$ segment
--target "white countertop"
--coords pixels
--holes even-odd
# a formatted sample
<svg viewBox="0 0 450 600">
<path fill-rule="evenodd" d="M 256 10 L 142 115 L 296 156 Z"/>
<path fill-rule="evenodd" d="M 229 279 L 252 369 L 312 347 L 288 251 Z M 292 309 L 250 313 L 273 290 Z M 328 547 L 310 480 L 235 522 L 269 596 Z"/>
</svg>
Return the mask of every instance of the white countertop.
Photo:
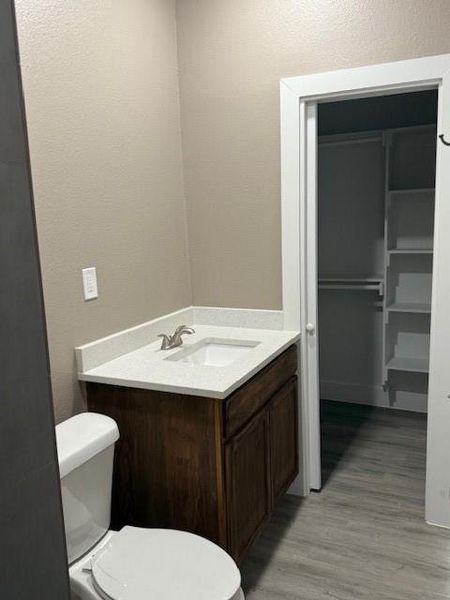
<svg viewBox="0 0 450 600">
<path fill-rule="evenodd" d="M 79 379 L 84 381 L 153 390 L 224 399 L 300 338 L 299 332 L 290 331 L 199 325 L 194 324 L 195 334 L 184 337 L 183 348 L 187 348 L 206 338 L 213 338 L 235 340 L 249 340 L 259 342 L 257 346 L 250 348 L 248 352 L 236 361 L 226 366 L 210 366 L 190 364 L 166 359 L 180 350 L 180 347 L 167 351 L 160 350 L 161 340 L 146 345 L 78 374 Z"/>
</svg>

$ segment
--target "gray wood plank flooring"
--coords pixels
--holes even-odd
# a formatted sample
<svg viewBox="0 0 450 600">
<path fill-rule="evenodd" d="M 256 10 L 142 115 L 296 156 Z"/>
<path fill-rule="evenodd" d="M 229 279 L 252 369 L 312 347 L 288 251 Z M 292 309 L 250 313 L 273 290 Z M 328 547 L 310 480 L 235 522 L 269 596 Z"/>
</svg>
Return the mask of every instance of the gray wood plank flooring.
<svg viewBox="0 0 450 600">
<path fill-rule="evenodd" d="M 281 501 L 269 525 L 255 544 L 241 567 L 246 600 L 331 600 L 435 600 L 450 599 L 450 531 L 427 525 L 424 520 L 426 415 L 331 402 L 322 402 L 322 451 L 324 486 L 321 493 L 314 493 L 304 499 L 286 495 Z"/>
</svg>

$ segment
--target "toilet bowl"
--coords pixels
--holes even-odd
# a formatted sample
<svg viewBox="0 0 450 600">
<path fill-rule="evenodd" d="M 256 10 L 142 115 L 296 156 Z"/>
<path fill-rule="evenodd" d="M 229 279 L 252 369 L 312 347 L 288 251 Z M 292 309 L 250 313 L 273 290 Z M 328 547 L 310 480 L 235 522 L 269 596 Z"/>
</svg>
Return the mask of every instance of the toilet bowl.
<svg viewBox="0 0 450 600">
<path fill-rule="evenodd" d="M 195 534 L 167 529 L 149 529 L 127 526 L 117 532 L 109 530 L 114 445 L 120 435 L 116 423 L 108 417 L 93 413 L 84 413 L 56 426 L 56 432 L 71 589 L 73 600 L 245 600 L 240 584 L 241 577 L 237 566 L 231 557 L 217 545 Z"/>
</svg>

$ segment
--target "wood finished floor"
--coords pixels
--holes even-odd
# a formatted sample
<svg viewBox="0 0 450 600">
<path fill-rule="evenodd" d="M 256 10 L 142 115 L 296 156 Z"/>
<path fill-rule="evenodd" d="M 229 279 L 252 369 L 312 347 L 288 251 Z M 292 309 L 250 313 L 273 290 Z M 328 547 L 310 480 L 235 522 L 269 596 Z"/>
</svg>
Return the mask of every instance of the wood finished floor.
<svg viewBox="0 0 450 600">
<path fill-rule="evenodd" d="M 241 568 L 246 600 L 351 600 L 435 600 L 450 599 L 450 531 L 427 525 L 424 520 L 424 498 L 426 419 L 424 415 L 329 402 L 322 402 L 322 455 L 325 485 L 321 493 L 315 493 L 302 500 L 289 495 L 283 498 L 270 523 L 251 551 Z"/>
</svg>

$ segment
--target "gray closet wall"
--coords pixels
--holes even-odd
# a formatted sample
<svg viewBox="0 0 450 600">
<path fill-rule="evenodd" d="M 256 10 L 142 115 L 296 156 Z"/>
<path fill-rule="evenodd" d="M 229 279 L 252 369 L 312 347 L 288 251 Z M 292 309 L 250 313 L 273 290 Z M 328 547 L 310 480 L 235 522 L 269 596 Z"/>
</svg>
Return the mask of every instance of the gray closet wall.
<svg viewBox="0 0 450 600">
<path fill-rule="evenodd" d="M 331 141 L 319 145 L 319 272 L 324 284 L 320 286 L 318 298 L 321 394 L 323 399 L 340 399 L 351 402 L 366 399 L 367 403 L 376 404 L 382 383 L 382 344 L 383 318 L 381 300 L 375 284 L 370 290 L 371 279 L 375 282 L 383 280 L 384 262 L 384 232 L 385 154 L 381 139 L 379 135 L 372 140 L 352 143 Z M 353 282 L 345 280 L 351 277 L 362 281 L 354 288 Z"/>
<path fill-rule="evenodd" d="M 64 600 L 69 598 L 67 567 L 54 432 L 53 413 L 49 380 L 49 368 L 38 255 L 20 77 L 17 54 L 14 9 L 11 0 L 0 0 L 0 533 L 0 596 L 2 600 Z"/>
<path fill-rule="evenodd" d="M 319 136 L 375 130 L 428 125 L 435 124 L 437 119 L 437 109 L 438 93 L 436 89 L 417 92 L 391 95 L 319 104 Z"/>
</svg>

